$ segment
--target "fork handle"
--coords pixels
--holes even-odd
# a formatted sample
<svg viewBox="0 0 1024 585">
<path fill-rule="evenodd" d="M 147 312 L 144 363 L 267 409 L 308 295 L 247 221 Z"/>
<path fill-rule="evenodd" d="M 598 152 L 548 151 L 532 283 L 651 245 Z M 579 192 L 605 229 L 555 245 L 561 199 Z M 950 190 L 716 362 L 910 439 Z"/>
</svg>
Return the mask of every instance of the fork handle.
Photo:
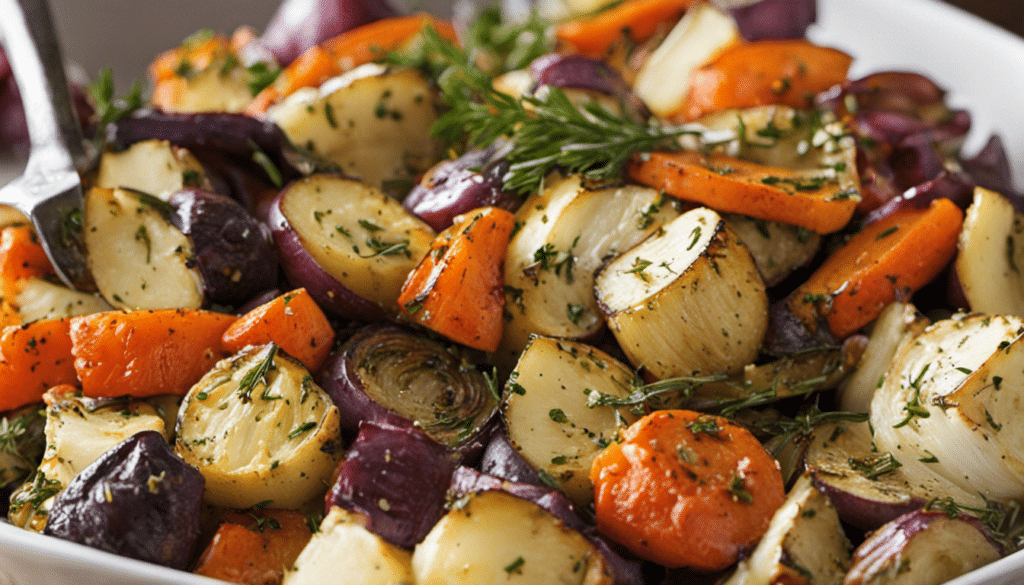
<svg viewBox="0 0 1024 585">
<path fill-rule="evenodd" d="M 79 123 L 73 107 L 60 49 L 47 0 L 0 0 L 0 31 L 10 65 L 16 79 L 24 109 L 31 146 L 31 152 L 26 171 L 26 175 L 55 170 L 74 169 L 85 156 Z"/>
</svg>

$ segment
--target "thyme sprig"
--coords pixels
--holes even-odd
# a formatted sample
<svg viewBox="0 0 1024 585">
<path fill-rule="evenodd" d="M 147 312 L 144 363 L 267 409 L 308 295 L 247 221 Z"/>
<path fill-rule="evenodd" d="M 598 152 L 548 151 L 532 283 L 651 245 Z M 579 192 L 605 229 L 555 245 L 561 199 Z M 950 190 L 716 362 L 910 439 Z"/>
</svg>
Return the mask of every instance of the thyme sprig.
<svg viewBox="0 0 1024 585">
<path fill-rule="evenodd" d="M 550 87 L 542 94 L 517 98 L 493 88 L 491 76 L 476 66 L 470 55 L 429 29 L 425 32 L 426 48 L 448 64 L 437 80 L 443 97 L 450 109 L 434 123 L 433 133 L 453 144 L 467 137 L 470 146 L 483 147 L 502 137 L 510 137 L 513 144 L 507 158 L 511 165 L 503 179 L 506 191 L 530 192 L 538 189 L 546 175 L 557 168 L 568 173 L 579 173 L 588 179 L 601 180 L 617 177 L 626 161 L 635 153 L 679 148 L 676 138 L 685 134 L 702 135 L 703 128 L 695 125 L 671 126 L 638 123 L 609 112 L 591 101 L 577 108 L 559 88 Z"/>
</svg>

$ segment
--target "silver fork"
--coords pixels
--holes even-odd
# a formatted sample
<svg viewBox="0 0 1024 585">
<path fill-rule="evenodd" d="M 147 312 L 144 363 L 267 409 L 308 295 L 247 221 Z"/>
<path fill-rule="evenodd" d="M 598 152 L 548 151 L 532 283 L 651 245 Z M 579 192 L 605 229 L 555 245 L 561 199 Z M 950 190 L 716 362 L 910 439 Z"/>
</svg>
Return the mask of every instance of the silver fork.
<svg viewBox="0 0 1024 585">
<path fill-rule="evenodd" d="M 86 156 L 79 124 L 73 108 L 60 50 L 47 0 L 0 0 L 0 33 L 24 106 L 31 148 L 24 174 L 0 189 L 0 202 L 15 207 L 31 219 L 41 244 L 60 278 L 69 285 L 80 290 L 96 290 L 82 250 L 81 236 L 83 197 L 78 165 L 85 162 Z"/>
</svg>

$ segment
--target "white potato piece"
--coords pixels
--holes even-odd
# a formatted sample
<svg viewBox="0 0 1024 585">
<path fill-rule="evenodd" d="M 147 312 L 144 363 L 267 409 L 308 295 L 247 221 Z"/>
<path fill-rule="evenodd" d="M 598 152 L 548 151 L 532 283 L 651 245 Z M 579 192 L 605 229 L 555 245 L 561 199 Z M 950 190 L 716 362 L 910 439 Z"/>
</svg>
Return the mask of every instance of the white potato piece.
<svg viewBox="0 0 1024 585">
<path fill-rule="evenodd" d="M 176 146 L 165 140 L 154 139 L 138 142 L 119 152 L 108 151 L 103 153 L 94 186 L 113 189 L 121 188 L 138 190 L 166 201 L 174 193 L 186 187 L 199 187 L 210 189 L 202 164 L 186 149 Z"/>
<path fill-rule="evenodd" d="M 790 491 L 784 504 L 776 511 L 766 532 L 751 555 L 740 562 L 735 572 L 723 585 L 784 585 L 792 583 L 804 583 L 808 585 L 827 585 L 840 583 L 850 563 L 850 547 L 836 512 L 828 498 L 814 486 L 808 474 L 802 475 Z"/>
<path fill-rule="evenodd" d="M 1024 336 L 1024 321 L 1015 317 L 971 314 L 936 322 L 899 351 L 871 402 L 870 417 L 878 450 L 897 454 L 907 475 L 912 478 L 938 473 L 967 492 L 979 494 L 989 500 L 1002 501 L 1024 497 L 1024 425 L 1021 421 L 1020 406 L 1024 400 Z"/>
<path fill-rule="evenodd" d="M 634 82 L 634 90 L 654 114 L 662 118 L 669 118 L 684 106 L 689 90 L 691 72 L 710 61 L 725 49 L 742 41 L 735 19 L 731 15 L 708 2 L 699 2 L 689 9 L 664 40 L 642 65 Z"/>
<path fill-rule="evenodd" d="M 634 366 L 643 366 L 659 379 L 715 373 L 736 373 L 756 358 L 767 327 L 768 302 L 764 286 L 750 253 L 717 213 L 707 208 L 696 208 L 664 225 L 660 232 L 617 258 L 600 271 L 595 282 L 596 297 L 608 320 L 609 327 Z"/>
<path fill-rule="evenodd" d="M 79 291 L 36 277 L 23 280 L 22 289 L 15 299 L 19 317 L 23 324 L 42 319 L 56 319 L 84 315 L 113 310 L 113 307 L 98 295 Z"/>
<path fill-rule="evenodd" d="M 340 166 L 343 172 L 379 188 L 390 182 L 411 180 L 437 162 L 443 154 L 442 144 L 431 135 L 430 129 L 437 117 L 432 89 L 428 80 L 417 71 L 410 69 L 392 69 L 374 64 L 366 64 L 326 82 L 320 88 L 299 90 L 268 112 L 269 118 L 278 124 L 292 142 Z"/>
<path fill-rule="evenodd" d="M 221 59 L 203 70 L 189 74 L 184 79 L 184 83 L 174 91 L 173 100 L 161 107 L 165 111 L 183 113 L 222 112 L 243 112 L 253 99 L 252 89 L 249 85 L 253 78 L 247 69 L 240 65 L 230 66 Z"/>
<path fill-rule="evenodd" d="M 911 341 L 929 325 L 930 321 L 918 312 L 914 305 L 897 301 L 887 306 L 871 326 L 869 340 L 861 359 L 850 376 L 843 381 L 838 390 L 839 409 L 850 412 L 867 413 L 873 396 L 899 348 Z"/>
<path fill-rule="evenodd" d="M 1014 211 L 1013 207 L 1005 197 L 993 191 L 976 187 L 973 202 L 966 211 L 958 245 L 958 254 L 954 264 L 957 276 L 971 311 L 983 313 L 1012 315 L 1024 318 L 1024 275 L 1020 272 L 1024 264 L 1024 217 Z"/>
<path fill-rule="evenodd" d="M 194 253 L 191 240 L 167 220 L 168 204 L 157 199 L 124 189 L 92 188 L 85 196 L 84 239 L 89 267 L 101 296 L 114 307 L 128 309 L 200 308 L 203 304 L 202 280 L 197 268 L 189 265 Z"/>
<path fill-rule="evenodd" d="M 281 195 L 280 210 L 305 249 L 323 270 L 358 296 L 391 310 L 397 310 L 397 299 L 407 276 L 426 254 L 435 235 L 430 227 L 380 190 L 360 182 L 335 175 L 313 175 L 295 182 Z"/>
<path fill-rule="evenodd" d="M 670 201 L 654 189 L 629 185 L 589 187 L 578 174 L 564 178 L 550 177 L 544 189 L 523 203 L 516 215 L 518 230 L 509 242 L 504 265 L 507 316 L 501 346 L 502 357 L 514 361 L 533 335 L 580 339 L 596 332 L 605 322 L 594 295 L 594 273 L 608 258 L 634 246 L 657 231 L 666 222 L 679 215 Z"/>
<path fill-rule="evenodd" d="M 594 458 L 601 449 L 614 439 L 618 431 L 637 419 L 626 407 L 594 406 L 600 398 L 626 398 L 634 387 L 634 373 L 629 367 L 601 351 L 581 343 L 536 336 L 523 352 L 509 381 L 502 411 L 509 440 L 523 458 L 535 469 L 550 477 L 576 505 L 583 507 L 593 501 L 593 486 L 588 476 Z"/>
<path fill-rule="evenodd" d="M 180 407 L 177 421 L 175 451 L 188 463 L 198 468 L 206 480 L 205 500 L 214 505 L 244 509 L 269 500 L 274 508 L 295 509 L 324 491 L 339 457 L 339 414 L 326 393 L 315 384 L 308 371 L 296 360 L 280 352 L 272 345 L 250 346 L 234 356 L 221 361 L 188 392 Z"/>
<path fill-rule="evenodd" d="M 310 541 L 297 558 L 293 567 L 285 573 L 283 585 L 321 585 L 338 581 L 340 576 L 347 585 L 409 585 L 413 583 L 410 552 L 389 543 L 365 528 L 365 518 L 335 506 L 331 509 Z"/>
<path fill-rule="evenodd" d="M 611 584 L 612 580 L 602 557 L 588 540 L 536 504 L 501 491 L 491 490 L 469 495 L 459 500 L 413 551 L 412 566 L 416 585 L 481 585 L 517 583 L 528 584 Z"/>
</svg>

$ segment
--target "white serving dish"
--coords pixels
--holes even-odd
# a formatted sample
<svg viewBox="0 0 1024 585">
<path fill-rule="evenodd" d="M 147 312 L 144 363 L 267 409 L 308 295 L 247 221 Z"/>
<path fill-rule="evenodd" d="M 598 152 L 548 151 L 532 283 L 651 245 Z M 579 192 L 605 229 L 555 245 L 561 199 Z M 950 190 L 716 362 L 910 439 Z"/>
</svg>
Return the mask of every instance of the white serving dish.
<svg viewBox="0 0 1024 585">
<path fill-rule="evenodd" d="M 1024 40 L 968 14 L 934 0 L 819 0 L 819 22 L 810 35 L 815 41 L 844 49 L 856 57 L 852 73 L 853 77 L 882 69 L 905 69 L 925 73 L 949 90 L 952 104 L 969 109 L 975 122 L 967 148 L 969 152 L 982 146 L 992 131 L 1000 133 L 1010 154 L 1018 189 L 1024 190 L 1024 116 L 1021 112 L 1021 98 L 1024 94 Z M 199 585 L 221 582 L 101 552 L 87 547 L 31 533 L 0 523 L 0 585 Z M 949 585 L 1006 585 L 1024 582 L 1024 550 L 955 580 Z M 125 47 L 131 43 L 122 38 Z"/>
</svg>

